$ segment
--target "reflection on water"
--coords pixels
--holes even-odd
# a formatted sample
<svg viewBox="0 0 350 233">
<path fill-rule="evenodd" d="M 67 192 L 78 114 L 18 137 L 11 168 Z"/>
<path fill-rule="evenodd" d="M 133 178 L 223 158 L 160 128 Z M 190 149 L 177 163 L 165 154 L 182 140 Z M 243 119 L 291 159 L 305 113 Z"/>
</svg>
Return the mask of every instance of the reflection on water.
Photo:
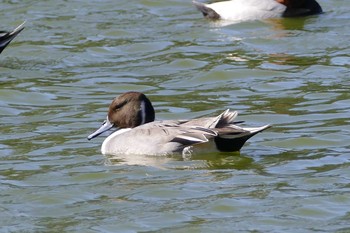
<svg viewBox="0 0 350 233">
<path fill-rule="evenodd" d="M 307 20 L 311 20 L 309 19 L 313 17 L 298 17 L 294 18 L 272 18 L 261 20 L 259 23 L 262 25 L 271 27 L 274 29 L 273 33 L 276 33 L 276 36 L 288 36 L 289 34 L 287 30 L 303 30 L 305 24 Z M 211 27 L 216 28 L 226 27 L 231 25 L 239 24 L 243 25 L 245 24 L 249 26 L 250 22 L 244 22 L 225 20 L 214 20 L 216 21 L 207 20 L 208 23 Z M 320 16 L 312 16 L 315 17 L 315 18 Z M 241 25 L 237 25 L 238 28 Z"/>
<path fill-rule="evenodd" d="M 304 28 L 305 24 L 313 18 L 317 19 L 321 15 L 316 15 L 318 16 L 306 17 L 287 18 L 267 19 L 269 20 L 265 20 L 272 25 L 275 31 L 280 31 L 282 36 L 284 32 L 285 34 L 286 32 L 285 36 L 290 36 L 292 32 L 290 31 L 295 30 L 299 30 L 297 31 L 305 30 Z M 288 32 L 289 30 L 289 34 Z"/>
<path fill-rule="evenodd" d="M 1 24 L 10 29 L 26 19 L 26 28 L 0 56 L 0 184 L 0 223 L 2 232 L 75 232 L 116 232 L 158 231 L 175 232 L 230 232 L 234 231 L 269 232 L 348 232 L 350 200 L 348 193 L 350 175 L 349 80 L 349 5 L 347 0 L 332 1 L 319 0 L 326 13 L 315 17 L 248 22 L 218 27 L 200 17 L 190 1 L 175 0 L 167 1 L 125 1 L 88 1 L 4 1 L 1 8 Z M 158 119 L 187 119 L 217 114 L 228 108 L 239 111 L 238 119 L 253 125 L 273 124 L 274 127 L 250 139 L 239 153 L 202 153 L 186 157 L 105 157 L 99 152 L 103 138 L 90 142 L 85 137 L 101 123 L 112 97 L 130 90 L 142 91 L 148 95 L 154 104 Z"/>
<path fill-rule="evenodd" d="M 259 166 L 256 164 L 254 164 L 254 160 L 247 156 L 240 156 L 239 152 L 232 153 L 214 153 L 189 155 L 157 156 L 133 155 L 121 155 L 105 156 L 105 164 L 109 166 L 131 165 L 150 166 L 155 167 L 161 169 L 235 169 L 239 170 L 244 169 L 250 169 L 254 166 Z"/>
</svg>

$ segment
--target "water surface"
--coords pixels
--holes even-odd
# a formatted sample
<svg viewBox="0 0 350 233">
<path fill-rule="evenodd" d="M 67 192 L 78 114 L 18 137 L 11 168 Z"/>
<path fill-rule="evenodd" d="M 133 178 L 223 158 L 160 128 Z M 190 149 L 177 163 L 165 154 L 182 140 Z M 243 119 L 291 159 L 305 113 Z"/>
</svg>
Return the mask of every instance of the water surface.
<svg viewBox="0 0 350 233">
<path fill-rule="evenodd" d="M 323 15 L 301 18 L 248 22 L 232 25 L 222 25 L 204 20 L 188 1 L 180 0 L 162 1 L 50 1 L 6 1 L 1 4 L 1 29 L 10 29 L 27 19 L 26 28 L 0 56 L 0 114 L 1 118 L 0 155 L 0 232 L 346 232 L 350 231 L 350 128 L 349 124 L 350 100 L 350 84 L 349 5 L 347 0 L 332 1 L 319 0 L 325 11 Z M 85 138 L 99 126 L 105 117 L 108 105 L 115 96 L 130 90 L 142 91 L 147 94 L 154 104 L 158 119 L 190 118 L 217 114 L 228 108 L 239 111 L 239 120 L 245 120 L 248 127 L 270 124 L 274 127 L 252 138 L 239 153 L 201 154 L 189 159 L 146 157 L 130 158 L 126 157 L 112 158 L 101 156 L 100 147 L 104 136 L 88 142 Z"/>
</svg>

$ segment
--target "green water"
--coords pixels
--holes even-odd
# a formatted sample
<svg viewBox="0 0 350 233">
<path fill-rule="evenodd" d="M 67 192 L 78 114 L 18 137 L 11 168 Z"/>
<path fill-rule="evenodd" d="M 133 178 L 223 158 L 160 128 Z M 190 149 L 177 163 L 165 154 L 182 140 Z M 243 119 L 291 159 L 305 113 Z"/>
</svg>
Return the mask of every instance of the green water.
<svg viewBox="0 0 350 233">
<path fill-rule="evenodd" d="M 225 26 L 208 22 L 186 0 L 157 1 L 153 0 L 131 1 L 30 1 L 6 1 L 1 3 L 1 29 L 9 30 L 27 19 L 25 29 L 0 56 L 0 232 L 294 232 L 350 232 L 350 97 L 350 42 L 350 7 L 347 0 L 319 0 L 326 13 L 321 15 L 305 18 L 271 20 L 263 22 L 248 22 Z M 217 114 L 228 108 L 239 111 L 239 120 L 245 120 L 248 127 L 270 124 L 274 127 L 250 139 L 240 153 L 200 154 L 188 160 L 179 158 L 129 157 L 108 158 L 101 155 L 100 148 L 104 136 L 88 142 L 86 137 L 98 127 L 105 118 L 108 105 L 115 96 L 130 90 L 142 91 L 147 94 L 154 104 L 158 119 L 190 118 Z"/>
</svg>

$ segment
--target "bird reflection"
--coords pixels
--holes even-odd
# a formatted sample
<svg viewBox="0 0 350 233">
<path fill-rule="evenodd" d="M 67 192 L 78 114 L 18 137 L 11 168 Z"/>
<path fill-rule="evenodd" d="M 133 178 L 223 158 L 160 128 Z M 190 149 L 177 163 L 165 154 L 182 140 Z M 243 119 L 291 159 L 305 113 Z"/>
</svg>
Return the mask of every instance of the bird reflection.
<svg viewBox="0 0 350 233">
<path fill-rule="evenodd" d="M 241 170 L 255 168 L 256 166 L 254 159 L 248 156 L 243 156 L 238 152 L 234 153 L 217 153 L 199 154 L 188 156 L 189 155 L 156 156 L 134 155 L 121 155 L 105 156 L 105 164 L 110 166 L 127 165 L 131 165 L 146 166 L 155 167 L 161 169 L 211 169 L 232 169 Z"/>
</svg>

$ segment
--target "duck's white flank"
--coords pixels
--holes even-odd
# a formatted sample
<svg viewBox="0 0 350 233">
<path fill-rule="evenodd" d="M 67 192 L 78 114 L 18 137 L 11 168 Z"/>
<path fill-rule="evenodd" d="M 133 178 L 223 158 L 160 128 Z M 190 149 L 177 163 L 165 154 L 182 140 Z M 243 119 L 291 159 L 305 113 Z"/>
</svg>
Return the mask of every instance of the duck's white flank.
<svg viewBox="0 0 350 233">
<path fill-rule="evenodd" d="M 141 101 L 140 107 L 141 109 L 141 116 L 142 118 L 141 125 L 144 124 L 145 124 L 146 118 L 146 112 L 145 101 Z"/>
<path fill-rule="evenodd" d="M 220 15 L 220 18 L 224 20 L 237 21 L 242 21 L 257 20 L 269 18 L 274 18 L 281 17 L 287 7 L 285 5 L 281 4 L 274 0 L 232 0 L 228 1 L 217 2 L 210 4 L 203 4 L 207 7 L 210 8 Z"/>
</svg>

